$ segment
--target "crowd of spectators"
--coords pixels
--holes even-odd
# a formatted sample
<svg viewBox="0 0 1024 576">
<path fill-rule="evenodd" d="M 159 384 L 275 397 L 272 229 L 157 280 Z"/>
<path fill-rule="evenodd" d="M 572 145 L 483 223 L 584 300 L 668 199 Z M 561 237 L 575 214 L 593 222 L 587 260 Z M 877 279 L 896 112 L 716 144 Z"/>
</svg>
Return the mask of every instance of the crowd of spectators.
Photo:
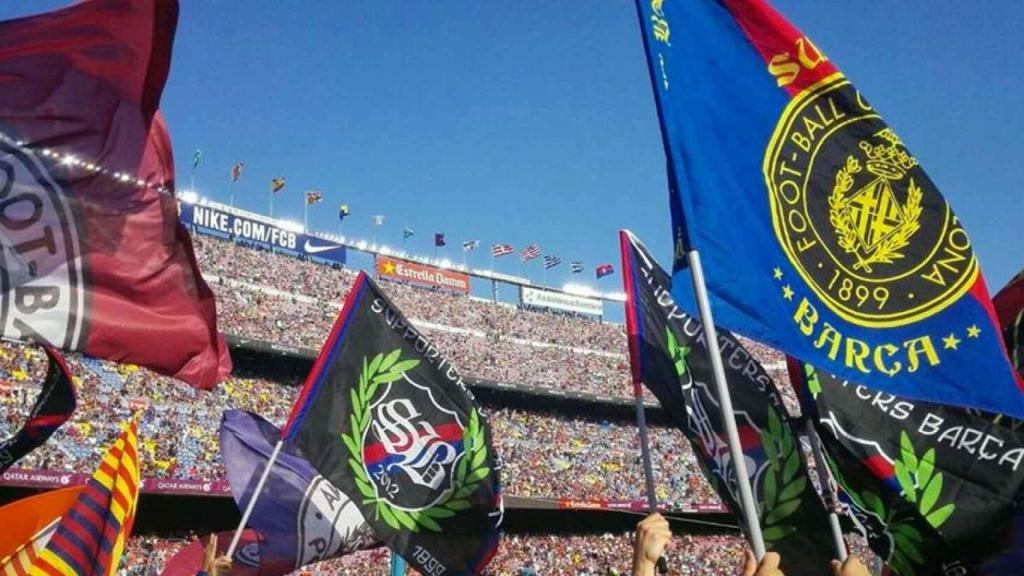
<svg viewBox="0 0 1024 576">
<path fill-rule="evenodd" d="M 502 477 L 506 492 L 515 496 L 548 498 L 568 495 L 572 498 L 587 500 L 615 499 L 637 501 L 642 500 L 644 482 L 636 426 L 501 408 L 490 412 L 489 417 L 503 463 Z M 682 433 L 673 428 L 650 427 L 648 435 L 656 481 L 656 495 L 659 502 L 680 508 L 688 504 L 712 504 L 720 501 L 702 475 L 695 457 Z"/>
<path fill-rule="evenodd" d="M 70 422 L 57 431 L 52 439 L 18 463 L 19 467 L 90 473 L 99 457 L 119 431 L 118 425 L 140 411 L 140 447 L 144 477 L 213 480 L 225 478 L 219 456 L 218 427 L 222 411 L 239 407 L 259 414 L 278 425 L 284 424 L 298 389 L 262 379 L 232 377 L 210 392 L 203 392 L 134 366 L 112 364 L 69 354 L 67 358 L 79 391 L 79 407 Z M 504 463 L 502 478 L 506 493 L 512 496 L 625 501 L 640 500 L 643 483 L 635 425 L 485 406 L 493 429 L 496 448 Z M 702 477 L 685 438 L 676 429 L 650 427 L 650 438 L 655 461 L 659 501 L 672 508 L 681 508 L 696 504 L 712 504 L 718 501 Z M 0 347 L 0 381 L 13 382 L 8 392 L 0 392 L 0 401 L 8 408 L 0 425 L 0 438 L 12 434 L 30 409 L 46 366 L 46 358 L 38 348 L 6 344 Z"/>
<path fill-rule="evenodd" d="M 399 308 L 446 352 L 467 376 L 531 386 L 583 392 L 609 397 L 628 398 L 631 394 L 626 339 L 622 325 L 538 311 L 457 294 L 386 282 L 383 288 Z M 343 299 L 355 278 L 354 272 L 196 234 L 195 244 L 198 261 L 218 297 L 220 328 L 226 333 L 303 348 L 318 349 L 327 335 Z M 749 350 L 777 377 L 782 376 L 784 361 L 780 353 L 755 342 L 744 340 Z M 797 405 L 787 385 L 781 387 L 788 407 L 795 410 Z"/>
<path fill-rule="evenodd" d="M 608 576 L 629 574 L 631 566 L 633 533 L 606 534 L 580 535 L 511 535 L 503 538 L 497 554 L 483 574 L 489 576 Z M 670 576 L 734 576 L 742 564 L 743 540 L 737 536 L 676 534 L 668 556 Z M 190 542 L 185 540 L 133 537 L 128 544 L 119 574 L 126 576 L 156 576 L 175 552 Z M 389 576 L 390 553 L 384 547 L 314 564 L 296 572 L 291 576 Z M 407 574 L 416 575 L 420 573 L 410 569 Z"/>
</svg>

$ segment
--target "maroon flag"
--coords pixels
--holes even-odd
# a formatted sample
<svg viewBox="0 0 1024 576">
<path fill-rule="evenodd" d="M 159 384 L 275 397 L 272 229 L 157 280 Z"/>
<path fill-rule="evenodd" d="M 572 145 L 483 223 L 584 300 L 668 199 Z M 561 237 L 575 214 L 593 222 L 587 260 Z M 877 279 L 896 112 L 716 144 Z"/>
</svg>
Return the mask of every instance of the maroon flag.
<svg viewBox="0 0 1024 576">
<path fill-rule="evenodd" d="M 208 389 L 230 371 L 230 358 L 216 329 L 214 296 L 199 274 L 188 234 L 178 222 L 171 145 L 157 108 L 169 67 L 178 7 L 174 0 L 95 0 L 34 17 L 0 22 L 0 240 L 5 245 L 0 268 L 4 293 L 0 298 L 0 335 L 40 342 L 120 362 L 135 363 Z"/>
</svg>

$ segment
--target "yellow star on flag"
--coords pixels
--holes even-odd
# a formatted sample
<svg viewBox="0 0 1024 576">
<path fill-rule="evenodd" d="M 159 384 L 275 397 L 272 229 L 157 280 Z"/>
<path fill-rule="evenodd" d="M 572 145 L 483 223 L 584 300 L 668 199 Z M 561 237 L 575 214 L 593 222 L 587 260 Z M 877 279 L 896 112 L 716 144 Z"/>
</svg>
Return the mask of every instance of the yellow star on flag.
<svg viewBox="0 0 1024 576">
<path fill-rule="evenodd" d="M 970 338 L 977 338 L 980 334 L 981 330 L 977 325 L 973 325 L 967 328 L 967 336 Z"/>
<path fill-rule="evenodd" d="M 783 275 L 781 268 L 777 267 L 775 267 L 773 271 L 773 277 L 777 280 L 781 279 Z"/>
<path fill-rule="evenodd" d="M 783 296 L 787 301 L 792 301 L 794 294 L 794 292 L 789 285 L 783 286 Z"/>
<path fill-rule="evenodd" d="M 943 344 L 945 349 L 949 349 L 956 350 L 958 345 L 961 341 L 955 337 L 955 335 L 951 333 L 946 337 L 943 338 Z"/>
</svg>

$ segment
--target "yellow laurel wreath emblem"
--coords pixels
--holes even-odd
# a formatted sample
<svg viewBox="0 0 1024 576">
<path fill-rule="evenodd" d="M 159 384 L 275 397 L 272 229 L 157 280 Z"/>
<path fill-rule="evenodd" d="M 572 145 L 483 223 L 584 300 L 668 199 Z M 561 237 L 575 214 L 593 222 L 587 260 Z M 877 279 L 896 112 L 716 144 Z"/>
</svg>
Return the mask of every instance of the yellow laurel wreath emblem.
<svg viewBox="0 0 1024 576">
<path fill-rule="evenodd" d="M 830 221 L 839 237 L 839 245 L 845 252 L 854 256 L 857 260 L 853 267 L 871 273 L 873 264 L 889 264 L 905 256 L 901 251 L 908 246 L 911 238 L 920 228 L 922 190 L 910 177 L 907 201 L 902 205 L 905 221 L 875 247 L 873 251 L 862 255 L 857 246 L 859 238 L 852 217 L 848 208 L 849 200 L 846 195 L 854 185 L 853 175 L 859 173 L 862 169 L 860 163 L 854 156 L 849 155 L 844 166 L 836 172 L 834 188 L 828 199 Z"/>
</svg>

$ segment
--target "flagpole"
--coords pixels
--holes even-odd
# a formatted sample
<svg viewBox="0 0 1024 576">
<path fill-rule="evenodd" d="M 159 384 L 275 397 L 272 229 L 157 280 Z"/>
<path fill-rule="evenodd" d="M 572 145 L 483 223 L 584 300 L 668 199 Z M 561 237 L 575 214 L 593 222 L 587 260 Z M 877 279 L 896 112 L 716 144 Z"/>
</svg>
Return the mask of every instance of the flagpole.
<svg viewBox="0 0 1024 576">
<path fill-rule="evenodd" d="M 225 555 L 230 559 L 234 557 L 234 554 L 243 532 L 273 466 L 283 446 L 284 441 L 282 437 L 276 444 L 251 497 L 245 509 L 238 527 L 233 536 Z"/>
<path fill-rule="evenodd" d="M 754 553 L 758 560 L 764 557 L 766 550 L 758 518 L 745 460 L 740 441 L 727 382 L 705 282 L 703 270 L 698 250 L 689 250 L 687 256 L 693 285 L 704 333 L 704 337 L 712 365 L 716 388 L 718 395 L 722 419 L 726 432 L 730 458 L 734 468 L 739 494 L 739 501 L 743 518 Z"/>
<path fill-rule="evenodd" d="M 806 417 L 806 435 L 812 449 L 812 453 L 819 482 L 826 497 L 826 503 L 829 510 L 829 521 L 838 561 L 845 562 L 847 558 L 847 548 L 836 510 L 838 500 L 834 485 L 829 475 L 818 438 L 811 417 Z"/>
<path fill-rule="evenodd" d="M 235 181 L 233 177 L 230 185 L 229 202 L 230 207 L 232 208 L 234 207 L 235 191 Z"/>
<path fill-rule="evenodd" d="M 304 232 L 308 233 L 309 231 L 308 223 L 309 201 L 308 197 L 304 199 Z"/>
<path fill-rule="evenodd" d="M 273 180 L 271 180 L 270 189 L 270 218 L 273 219 L 274 215 L 274 192 L 273 188 L 274 188 Z"/>
</svg>

